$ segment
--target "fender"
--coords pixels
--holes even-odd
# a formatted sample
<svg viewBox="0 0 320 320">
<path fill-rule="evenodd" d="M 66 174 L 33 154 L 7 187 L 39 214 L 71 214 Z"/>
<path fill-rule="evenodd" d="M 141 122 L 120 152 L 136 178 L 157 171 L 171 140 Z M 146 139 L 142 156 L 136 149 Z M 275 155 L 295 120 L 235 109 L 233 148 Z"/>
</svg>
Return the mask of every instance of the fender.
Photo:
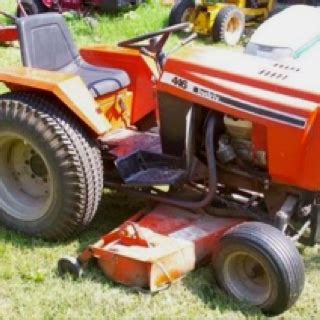
<svg viewBox="0 0 320 320">
<path fill-rule="evenodd" d="M 153 63 L 148 64 L 147 60 L 142 56 L 138 50 L 128 49 L 110 45 L 98 45 L 82 48 L 80 51 L 82 58 L 87 62 L 97 66 L 117 68 L 124 70 L 128 73 L 131 82 L 128 90 L 134 92 L 130 123 L 133 124 L 140 120 L 147 115 L 157 110 L 158 105 L 156 88 L 155 87 L 155 77 L 154 73 L 157 71 L 152 70 Z"/>
<path fill-rule="evenodd" d="M 22 67 L 11 67 L 9 68 L 0 68 L 0 82 L 2 82 L 12 91 L 31 90 L 29 89 L 44 91 L 54 95 L 79 118 L 97 135 L 102 135 L 111 128 L 109 121 L 105 118 L 103 114 L 99 113 L 99 106 L 90 93 L 80 77 L 76 75 L 38 69 Z"/>
</svg>

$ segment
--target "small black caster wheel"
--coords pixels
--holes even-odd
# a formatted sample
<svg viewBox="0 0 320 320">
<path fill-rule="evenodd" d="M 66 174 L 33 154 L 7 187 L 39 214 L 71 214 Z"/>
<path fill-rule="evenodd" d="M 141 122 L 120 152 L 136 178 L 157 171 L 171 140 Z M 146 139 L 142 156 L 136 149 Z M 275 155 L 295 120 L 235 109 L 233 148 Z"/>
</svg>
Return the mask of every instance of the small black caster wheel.
<svg viewBox="0 0 320 320">
<path fill-rule="evenodd" d="M 65 274 L 69 274 L 73 277 L 71 278 L 77 279 L 81 277 L 82 275 L 82 269 L 81 264 L 77 258 L 68 256 L 66 257 L 60 258 L 58 262 L 58 272 L 61 277 L 65 277 L 67 275 Z"/>
</svg>

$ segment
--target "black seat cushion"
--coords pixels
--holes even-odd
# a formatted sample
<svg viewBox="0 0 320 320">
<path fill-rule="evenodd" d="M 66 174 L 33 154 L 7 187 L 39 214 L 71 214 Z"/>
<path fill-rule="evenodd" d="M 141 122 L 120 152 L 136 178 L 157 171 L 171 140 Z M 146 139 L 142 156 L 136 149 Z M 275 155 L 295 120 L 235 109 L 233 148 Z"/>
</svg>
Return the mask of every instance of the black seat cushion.
<svg viewBox="0 0 320 320">
<path fill-rule="evenodd" d="M 129 76 L 124 70 L 112 68 L 107 68 L 91 65 L 87 63 L 81 58 L 62 15 L 55 13 L 47 13 L 18 18 L 17 25 L 20 43 L 22 61 L 24 66 L 38 68 L 53 71 L 59 71 L 79 75 L 85 83 L 92 94 L 95 97 L 110 93 L 128 86 L 130 82 Z"/>
<path fill-rule="evenodd" d="M 79 75 L 85 83 L 91 93 L 94 97 L 98 97 L 105 94 L 116 91 L 122 88 L 127 87 L 130 83 L 129 77 L 126 72 L 120 69 L 110 68 L 104 68 L 95 66 L 87 63 L 79 57 L 74 61 L 60 70 L 60 71 Z"/>
</svg>

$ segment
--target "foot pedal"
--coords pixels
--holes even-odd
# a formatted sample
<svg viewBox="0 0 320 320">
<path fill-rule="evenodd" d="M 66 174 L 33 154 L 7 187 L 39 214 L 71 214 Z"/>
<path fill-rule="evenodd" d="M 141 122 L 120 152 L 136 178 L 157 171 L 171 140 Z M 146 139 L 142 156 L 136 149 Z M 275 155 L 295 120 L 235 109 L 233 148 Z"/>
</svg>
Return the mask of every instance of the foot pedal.
<svg viewBox="0 0 320 320">
<path fill-rule="evenodd" d="M 121 177 L 126 184 L 137 186 L 168 185 L 175 184 L 183 180 L 186 172 L 182 168 L 182 163 L 180 159 L 175 157 L 161 154 L 158 154 L 139 150 L 127 156 L 120 158 L 115 161 L 115 164 Z"/>
</svg>

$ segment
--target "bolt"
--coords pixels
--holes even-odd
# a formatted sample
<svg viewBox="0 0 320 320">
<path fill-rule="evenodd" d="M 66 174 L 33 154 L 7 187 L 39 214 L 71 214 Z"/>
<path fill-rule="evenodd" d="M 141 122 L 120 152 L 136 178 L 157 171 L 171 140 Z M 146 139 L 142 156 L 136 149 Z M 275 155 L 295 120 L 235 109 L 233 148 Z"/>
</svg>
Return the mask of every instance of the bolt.
<svg viewBox="0 0 320 320">
<path fill-rule="evenodd" d="M 31 176 L 32 179 L 35 179 L 35 175 L 33 173 Z"/>
</svg>

